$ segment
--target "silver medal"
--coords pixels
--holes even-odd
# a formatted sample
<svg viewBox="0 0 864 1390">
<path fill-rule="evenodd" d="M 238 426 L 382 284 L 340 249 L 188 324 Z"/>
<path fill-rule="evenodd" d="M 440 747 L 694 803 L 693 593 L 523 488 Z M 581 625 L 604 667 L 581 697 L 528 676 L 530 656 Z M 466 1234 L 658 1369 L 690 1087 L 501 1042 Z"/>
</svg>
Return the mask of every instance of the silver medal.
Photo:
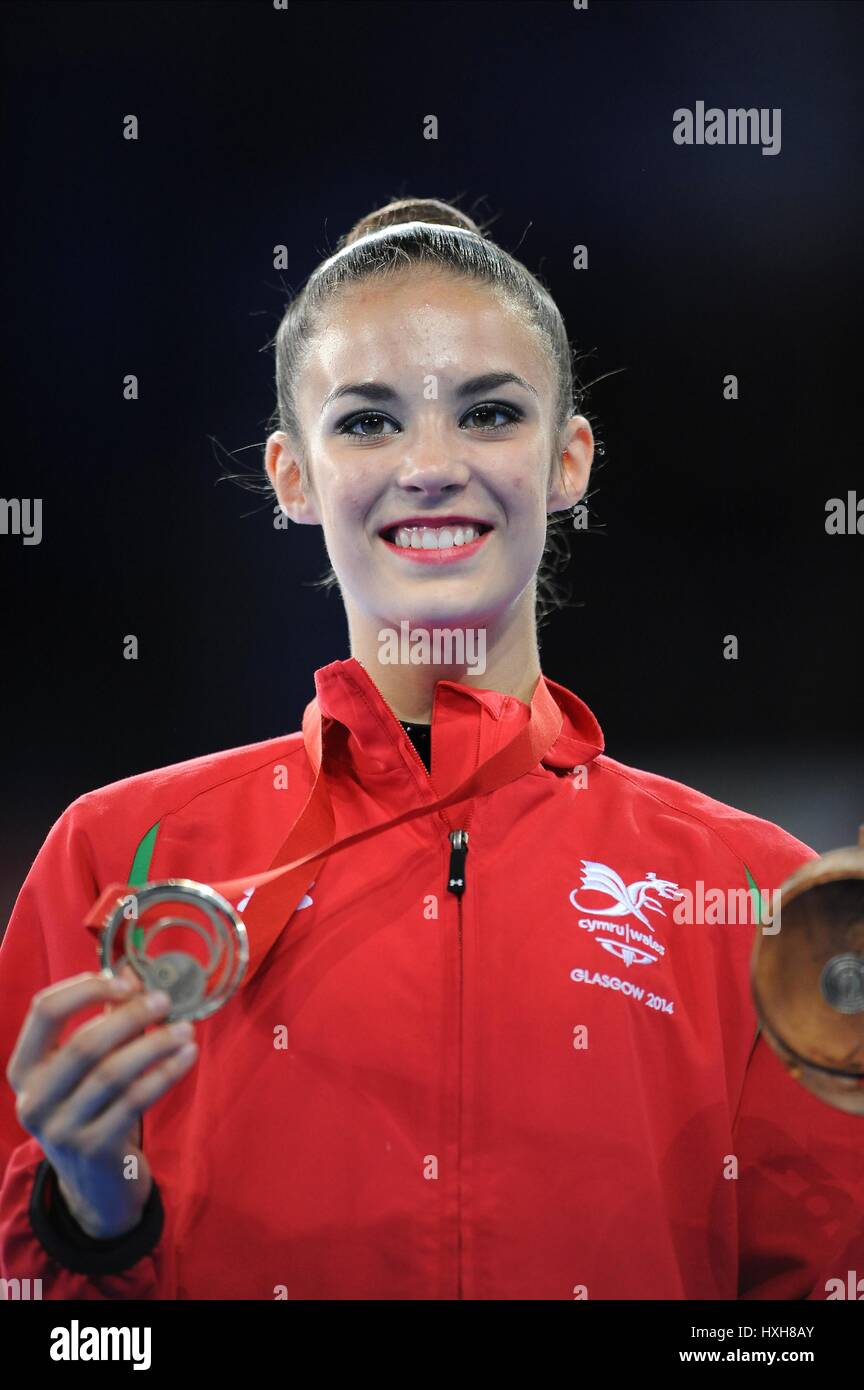
<svg viewBox="0 0 864 1390">
<path fill-rule="evenodd" d="M 100 941 L 101 967 L 116 976 L 127 963 L 149 990 L 164 990 L 173 1002 L 164 1022 L 182 1019 L 198 1020 L 213 1014 L 238 989 L 249 959 L 247 931 L 238 913 L 224 897 L 209 886 L 187 879 L 173 879 L 142 885 L 117 904 L 105 922 Z M 168 910 L 161 916 L 155 909 L 167 905 Z M 178 936 L 186 950 L 177 945 Z M 166 945 L 165 931 L 171 932 Z"/>
</svg>

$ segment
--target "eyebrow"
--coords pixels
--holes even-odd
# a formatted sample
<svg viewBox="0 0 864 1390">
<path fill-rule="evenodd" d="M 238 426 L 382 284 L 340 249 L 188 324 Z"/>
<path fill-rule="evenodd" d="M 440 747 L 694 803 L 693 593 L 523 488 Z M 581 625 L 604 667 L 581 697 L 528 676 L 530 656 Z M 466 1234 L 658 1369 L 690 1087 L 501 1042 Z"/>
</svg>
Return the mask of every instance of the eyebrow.
<svg viewBox="0 0 864 1390">
<path fill-rule="evenodd" d="M 519 375 L 508 371 L 493 371 L 467 379 L 454 389 L 453 393 L 457 400 L 483 393 L 507 384 L 518 385 L 537 396 L 536 388 Z M 334 388 L 325 398 L 321 408 L 322 413 L 330 403 L 337 399 L 350 394 L 362 396 L 370 400 L 385 403 L 399 400 L 399 392 L 385 383 L 367 382 L 365 383 L 350 383 Z"/>
</svg>

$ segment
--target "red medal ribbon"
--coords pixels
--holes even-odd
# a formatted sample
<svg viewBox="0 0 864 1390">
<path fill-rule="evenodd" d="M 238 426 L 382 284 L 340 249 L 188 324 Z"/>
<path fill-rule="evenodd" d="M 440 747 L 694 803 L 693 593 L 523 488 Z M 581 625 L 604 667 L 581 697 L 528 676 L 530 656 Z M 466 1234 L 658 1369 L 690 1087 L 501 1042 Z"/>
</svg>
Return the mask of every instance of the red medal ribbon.
<svg viewBox="0 0 864 1390">
<path fill-rule="evenodd" d="M 541 675 L 531 703 L 531 718 L 512 739 L 444 797 L 410 808 L 400 814 L 333 841 L 334 816 L 325 773 L 326 736 L 317 699 L 309 703 L 303 717 L 304 746 L 315 774 L 314 784 L 298 818 L 267 871 L 212 884 L 213 888 L 231 902 L 254 887 L 256 894 L 242 914 L 249 941 L 249 964 L 242 983 L 247 985 L 283 929 L 323 863 L 329 856 L 396 826 L 476 796 L 485 796 L 534 769 L 559 738 L 564 716 Z M 106 887 L 86 917 L 84 927 L 98 934 L 118 902 L 136 893 L 136 887 L 115 882 Z"/>
</svg>

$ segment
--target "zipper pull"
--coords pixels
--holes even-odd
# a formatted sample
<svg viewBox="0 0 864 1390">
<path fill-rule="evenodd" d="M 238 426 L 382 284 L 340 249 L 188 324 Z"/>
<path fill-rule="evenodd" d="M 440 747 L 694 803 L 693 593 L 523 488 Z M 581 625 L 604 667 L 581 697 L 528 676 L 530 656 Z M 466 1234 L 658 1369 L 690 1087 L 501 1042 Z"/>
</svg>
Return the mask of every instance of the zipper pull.
<svg viewBox="0 0 864 1390">
<path fill-rule="evenodd" d="M 451 849 L 447 890 L 459 897 L 465 892 L 465 864 L 468 847 L 468 833 L 464 830 L 457 830 L 449 833 Z"/>
</svg>

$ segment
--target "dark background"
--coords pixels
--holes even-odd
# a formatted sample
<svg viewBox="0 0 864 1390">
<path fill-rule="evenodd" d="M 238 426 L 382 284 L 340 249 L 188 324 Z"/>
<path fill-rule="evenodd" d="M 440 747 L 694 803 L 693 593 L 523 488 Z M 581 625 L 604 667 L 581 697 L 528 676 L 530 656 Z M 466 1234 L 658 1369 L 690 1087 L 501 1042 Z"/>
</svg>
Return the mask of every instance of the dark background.
<svg viewBox="0 0 864 1390">
<path fill-rule="evenodd" d="M 223 468 L 257 470 L 274 397 L 271 340 L 287 299 L 356 219 L 396 195 L 439 196 L 495 220 L 490 233 L 544 279 L 563 312 L 586 381 L 608 374 L 589 395 L 587 412 L 606 451 L 594 478 L 592 534 L 573 536 L 572 605 L 542 630 L 543 670 L 584 697 L 601 721 L 611 756 L 671 776 L 778 822 L 820 850 L 853 842 L 864 811 L 860 726 L 861 536 L 825 534 L 825 501 L 864 486 L 861 458 L 861 7 L 854 3 L 591 1 L 585 13 L 566 3 L 371 4 L 147 3 L 5 4 L 6 268 L 12 292 L 1 495 L 43 498 L 43 543 L 1 535 L 5 739 L 0 904 L 2 922 L 52 821 L 81 792 L 147 769 L 297 729 L 318 666 L 350 654 L 339 598 L 310 586 L 327 568 L 320 532 L 306 526 L 274 531 L 269 503 L 219 479 Z M 672 140 L 673 110 L 706 106 L 782 108 L 782 152 L 764 157 L 758 146 L 677 147 Z M 572 246 L 587 243 L 590 270 L 572 270 Z M 139 375 L 140 400 L 122 400 L 125 374 Z M 740 400 L 723 401 L 724 374 L 739 376 Z M 288 272 L 273 270 L 273 245 L 288 245 Z M 139 117 L 139 141 L 122 139 L 123 116 Z M 739 660 L 723 660 L 723 636 L 739 636 Z M 123 660 L 125 634 L 139 636 L 139 660 Z M 427 113 L 439 117 L 438 142 L 422 138 Z"/>
</svg>

